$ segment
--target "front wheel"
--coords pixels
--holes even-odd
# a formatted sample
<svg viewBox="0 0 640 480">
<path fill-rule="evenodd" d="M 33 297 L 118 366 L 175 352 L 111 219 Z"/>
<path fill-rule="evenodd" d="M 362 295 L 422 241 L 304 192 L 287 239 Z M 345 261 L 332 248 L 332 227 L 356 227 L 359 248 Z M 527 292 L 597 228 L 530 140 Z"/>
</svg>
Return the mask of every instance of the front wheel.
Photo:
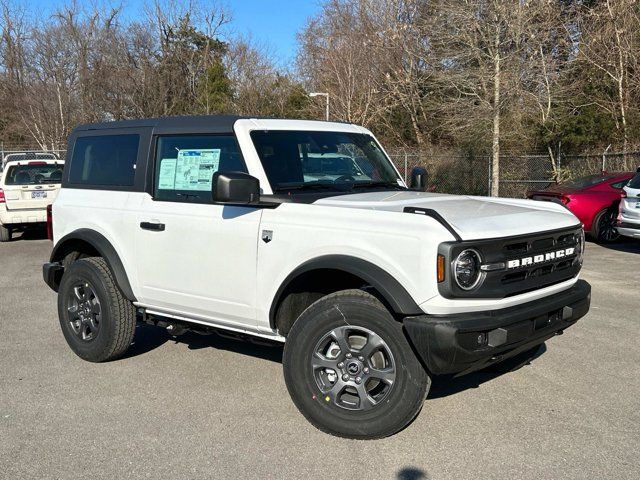
<svg viewBox="0 0 640 480">
<path fill-rule="evenodd" d="M 303 415 L 320 430 L 340 437 L 367 439 L 387 437 L 403 429 L 416 417 L 422 407 L 431 382 L 427 373 L 413 352 L 402 331 L 402 327 L 376 298 L 362 290 L 347 290 L 323 297 L 303 312 L 290 331 L 285 344 L 283 362 L 285 381 L 293 401 Z"/>
</svg>

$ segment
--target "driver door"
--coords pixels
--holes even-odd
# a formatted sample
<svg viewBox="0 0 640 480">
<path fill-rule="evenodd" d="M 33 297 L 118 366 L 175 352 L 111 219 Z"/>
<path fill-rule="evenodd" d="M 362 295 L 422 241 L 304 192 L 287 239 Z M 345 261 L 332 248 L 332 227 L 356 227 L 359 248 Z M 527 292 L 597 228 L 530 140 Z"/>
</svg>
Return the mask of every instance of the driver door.
<svg viewBox="0 0 640 480">
<path fill-rule="evenodd" d="M 157 137 L 153 196 L 145 193 L 140 202 L 137 221 L 136 245 L 141 303 L 167 312 L 229 325 L 255 325 L 257 239 L 262 211 L 257 208 L 216 205 L 211 203 L 211 176 L 217 171 L 247 171 L 233 135 L 172 135 Z"/>
</svg>

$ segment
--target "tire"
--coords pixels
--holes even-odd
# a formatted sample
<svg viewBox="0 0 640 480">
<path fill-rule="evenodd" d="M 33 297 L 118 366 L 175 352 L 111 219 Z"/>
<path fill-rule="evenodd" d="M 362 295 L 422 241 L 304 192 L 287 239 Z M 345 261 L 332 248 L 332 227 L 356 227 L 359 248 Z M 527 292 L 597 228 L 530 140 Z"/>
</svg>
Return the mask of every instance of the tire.
<svg viewBox="0 0 640 480">
<path fill-rule="evenodd" d="M 116 359 L 124 354 L 133 340 L 136 322 L 136 313 L 134 305 L 124 297 L 105 261 L 99 257 L 91 257 L 75 261 L 64 272 L 58 292 L 58 311 L 61 328 L 69 346 L 80 358 L 92 362 L 103 362 Z"/>
<path fill-rule="evenodd" d="M 375 297 L 361 290 L 346 290 L 322 297 L 302 313 L 288 334 L 283 357 L 283 366 L 286 385 L 295 405 L 308 421 L 320 430 L 335 436 L 358 439 L 373 439 L 389 436 L 405 428 L 417 415 L 421 409 L 431 384 L 429 376 L 413 352 L 402 330 L 402 326 Z M 345 352 L 339 347 L 338 343 L 343 343 Z M 377 341 L 378 347 L 369 351 Z"/>
<path fill-rule="evenodd" d="M 11 241 L 12 237 L 12 232 L 10 228 L 3 225 L 0 225 L 0 242 L 7 242 Z"/>
<path fill-rule="evenodd" d="M 614 206 L 612 206 L 599 212 L 594 219 L 592 228 L 591 235 L 597 243 L 607 244 L 617 241 L 620 237 L 620 235 L 615 228 L 615 224 L 618 209 Z"/>
</svg>

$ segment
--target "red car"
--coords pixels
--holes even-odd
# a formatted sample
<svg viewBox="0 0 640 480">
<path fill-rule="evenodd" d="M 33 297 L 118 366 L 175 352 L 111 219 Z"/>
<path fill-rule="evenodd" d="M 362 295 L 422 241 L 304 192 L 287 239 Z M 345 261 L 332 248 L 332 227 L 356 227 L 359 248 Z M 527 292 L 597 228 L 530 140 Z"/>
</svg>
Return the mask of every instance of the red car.
<svg viewBox="0 0 640 480">
<path fill-rule="evenodd" d="M 554 184 L 543 190 L 527 192 L 527 197 L 534 200 L 551 201 L 562 204 L 568 208 L 584 225 L 585 232 L 598 242 L 604 243 L 616 241 L 620 236 L 615 227 L 619 204 L 623 193 L 622 189 L 634 175 L 630 172 L 620 173 L 604 173 L 592 175 L 561 184 Z"/>
</svg>

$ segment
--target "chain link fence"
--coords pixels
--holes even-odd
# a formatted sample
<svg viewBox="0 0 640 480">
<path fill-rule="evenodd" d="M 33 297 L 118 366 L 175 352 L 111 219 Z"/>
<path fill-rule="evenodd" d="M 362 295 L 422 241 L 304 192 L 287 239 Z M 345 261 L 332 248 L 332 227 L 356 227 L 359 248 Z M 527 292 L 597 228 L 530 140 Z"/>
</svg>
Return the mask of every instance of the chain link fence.
<svg viewBox="0 0 640 480">
<path fill-rule="evenodd" d="M 609 153 L 601 155 L 567 155 L 561 154 L 552 160 L 548 154 L 536 154 L 528 155 L 507 153 L 500 156 L 500 170 L 499 195 L 503 197 L 524 198 L 528 190 L 541 189 L 556 181 L 565 181 L 603 172 L 616 172 L 635 171 L 640 165 L 640 151 L 625 153 Z M 410 149 L 391 149 L 388 154 L 407 182 L 410 181 L 411 170 L 416 167 L 424 167 L 428 173 L 428 191 L 469 195 L 491 195 L 492 155 L 456 155 L 430 154 Z"/>
<path fill-rule="evenodd" d="M 405 149 L 390 149 L 388 153 L 392 161 L 396 166 L 406 183 L 410 183 L 411 171 L 417 167 L 425 168 L 428 173 L 428 191 L 443 193 L 452 193 L 470 195 L 488 195 L 490 187 L 490 171 L 491 165 L 490 156 L 477 156 L 470 155 L 462 156 L 438 154 L 422 154 L 419 150 Z"/>
<path fill-rule="evenodd" d="M 609 153 L 598 155 L 559 155 L 552 161 L 548 154 L 537 154 L 527 155 L 506 153 L 500 156 L 500 180 L 499 195 L 504 197 L 523 198 L 528 190 L 544 188 L 556 180 L 565 181 L 605 171 L 612 172 L 635 171 L 640 165 L 640 151 L 624 153 Z M 458 154 L 426 153 L 416 149 L 397 148 L 387 150 L 390 157 L 407 183 L 410 181 L 411 171 L 416 167 L 424 167 L 428 173 L 428 191 L 443 193 L 486 196 L 491 194 L 492 156 L 488 154 Z M 61 149 L 44 150 L 34 146 L 7 145 L 0 142 L 0 158 L 38 159 L 43 154 L 52 154 L 64 161 L 67 150 Z"/>
<path fill-rule="evenodd" d="M 45 150 L 38 147 L 26 147 L 21 148 L 17 145 L 6 145 L 0 142 L 0 172 L 4 167 L 5 161 L 14 160 L 36 160 L 57 159 L 64 160 L 66 156 L 66 149 L 55 149 Z"/>
</svg>

